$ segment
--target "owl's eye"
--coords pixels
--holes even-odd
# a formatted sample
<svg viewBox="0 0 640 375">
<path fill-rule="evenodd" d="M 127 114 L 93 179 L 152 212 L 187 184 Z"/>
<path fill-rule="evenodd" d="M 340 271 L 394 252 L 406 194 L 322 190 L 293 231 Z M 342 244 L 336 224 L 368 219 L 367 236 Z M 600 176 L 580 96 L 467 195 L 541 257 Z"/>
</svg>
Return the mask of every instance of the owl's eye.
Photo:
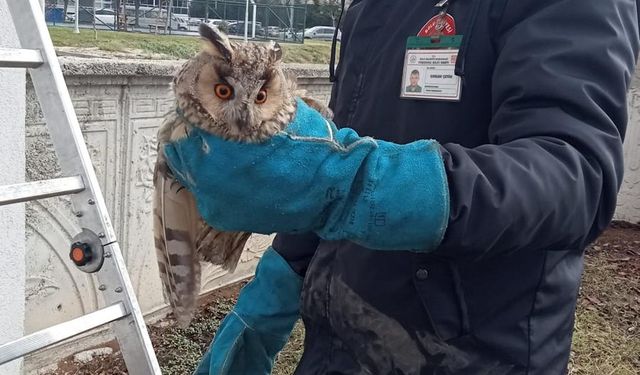
<svg viewBox="0 0 640 375">
<path fill-rule="evenodd" d="M 262 104 L 266 102 L 267 98 L 267 92 L 265 89 L 261 89 L 258 93 L 256 97 L 255 102 L 258 104 Z"/>
<path fill-rule="evenodd" d="M 223 83 L 220 83 L 215 85 L 214 90 L 217 97 L 224 100 L 227 100 L 231 98 L 233 94 L 233 88 L 227 84 Z"/>
</svg>

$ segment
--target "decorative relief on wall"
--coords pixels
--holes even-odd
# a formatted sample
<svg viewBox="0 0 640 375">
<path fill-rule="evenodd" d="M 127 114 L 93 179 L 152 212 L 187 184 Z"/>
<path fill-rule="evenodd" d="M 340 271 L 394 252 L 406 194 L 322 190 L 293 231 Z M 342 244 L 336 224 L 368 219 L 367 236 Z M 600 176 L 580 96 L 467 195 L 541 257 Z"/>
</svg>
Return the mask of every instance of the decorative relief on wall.
<svg viewBox="0 0 640 375">
<path fill-rule="evenodd" d="M 144 311 L 149 311 L 165 305 L 162 293 L 153 244 L 152 198 L 153 188 L 152 182 L 153 170 L 157 153 L 156 142 L 156 131 L 161 121 L 157 118 L 140 116 L 128 120 L 122 129 L 128 140 L 127 159 L 124 175 L 123 193 L 124 199 L 123 213 L 121 223 L 122 249 L 126 255 L 125 260 L 141 306 Z M 132 97 L 133 101 L 141 101 Z M 157 108 L 153 106 L 144 108 Z"/>
<path fill-rule="evenodd" d="M 70 202 L 52 198 L 27 204 L 26 238 L 28 251 L 26 255 L 27 275 L 26 301 L 27 317 L 25 323 L 25 332 L 29 333 L 98 309 L 98 299 L 92 276 L 77 270 L 68 259 L 68 251 L 71 237 L 79 230 L 79 226 L 73 219 Z"/>
<path fill-rule="evenodd" d="M 136 171 L 136 181 L 135 186 L 144 190 L 143 197 L 145 205 L 141 208 L 144 213 L 150 213 L 152 209 L 152 203 L 154 187 L 153 184 L 153 174 L 158 151 L 157 144 L 157 136 L 155 135 L 151 136 L 143 135 L 141 148 L 138 154 L 139 165 Z"/>
<path fill-rule="evenodd" d="M 63 196 L 28 203 L 26 224 L 27 260 L 27 290 L 25 327 L 28 332 L 47 327 L 95 310 L 99 307 L 93 276 L 77 270 L 69 259 L 68 254 L 71 238 L 81 230 L 74 216 L 70 196 Z M 108 93 L 114 94 L 113 90 L 96 91 L 97 87 L 81 89 L 80 100 L 74 100 L 83 137 L 111 215 L 116 216 L 115 205 L 118 180 L 115 176 L 121 154 L 116 139 L 118 132 L 117 110 L 118 106 L 117 97 L 99 96 Z M 61 176 L 57 158 L 47 129 L 42 120 L 39 103 L 29 103 L 30 110 L 27 115 L 26 145 L 27 161 L 27 181 L 42 180 Z M 71 86 L 70 91 L 72 98 L 78 94 Z M 28 91 L 28 97 L 35 99 L 34 91 Z"/>
</svg>

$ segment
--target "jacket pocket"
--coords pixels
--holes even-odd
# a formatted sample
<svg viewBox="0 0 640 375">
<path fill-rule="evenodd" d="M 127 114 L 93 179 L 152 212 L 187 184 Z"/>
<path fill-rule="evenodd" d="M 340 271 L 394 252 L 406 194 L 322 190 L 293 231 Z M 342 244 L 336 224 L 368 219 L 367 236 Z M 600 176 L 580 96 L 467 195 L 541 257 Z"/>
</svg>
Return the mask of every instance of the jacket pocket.
<svg viewBox="0 0 640 375">
<path fill-rule="evenodd" d="M 436 335 L 443 341 L 455 339 L 467 335 L 470 331 L 468 314 L 458 270 L 455 264 L 448 261 L 431 259 L 428 261 L 416 262 L 414 273 L 414 284 L 418 295 L 428 315 Z"/>
</svg>

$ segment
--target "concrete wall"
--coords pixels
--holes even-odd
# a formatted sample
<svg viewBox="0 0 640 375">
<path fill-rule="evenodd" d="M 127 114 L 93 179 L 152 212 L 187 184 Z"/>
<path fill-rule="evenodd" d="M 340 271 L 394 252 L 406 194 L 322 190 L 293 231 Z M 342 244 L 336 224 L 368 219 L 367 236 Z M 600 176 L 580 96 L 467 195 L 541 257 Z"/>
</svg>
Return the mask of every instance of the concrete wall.
<svg viewBox="0 0 640 375">
<path fill-rule="evenodd" d="M 0 302 L 0 344 L 22 336 L 25 311 L 24 297 L 25 275 L 25 213 L 23 204 L 0 207 Z M 0 127 L 1 131 L 0 146 L 2 153 L 0 160 L 0 185 L 23 182 L 25 175 L 25 148 L 24 133 L 25 99 L 25 69 L 0 69 Z M 0 47 L 20 47 L 12 23 L 6 22 L 10 17 L 5 0 L 0 1 Z M 18 374 L 23 360 L 19 359 L 0 367 L 0 375 Z"/>
</svg>

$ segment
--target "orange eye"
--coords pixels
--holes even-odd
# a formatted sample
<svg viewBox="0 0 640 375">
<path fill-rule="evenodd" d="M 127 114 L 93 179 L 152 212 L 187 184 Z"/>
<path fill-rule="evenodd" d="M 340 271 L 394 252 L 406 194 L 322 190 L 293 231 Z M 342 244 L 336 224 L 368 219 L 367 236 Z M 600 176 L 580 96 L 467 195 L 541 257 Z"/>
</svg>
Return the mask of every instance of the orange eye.
<svg viewBox="0 0 640 375">
<path fill-rule="evenodd" d="M 227 84 L 221 83 L 215 85 L 214 90 L 217 97 L 224 100 L 228 100 L 232 97 L 233 93 L 233 91 L 232 87 Z"/>
<path fill-rule="evenodd" d="M 267 98 L 267 91 L 263 89 L 261 90 L 260 90 L 256 97 L 255 102 L 258 104 L 262 104 L 266 102 Z"/>
</svg>

